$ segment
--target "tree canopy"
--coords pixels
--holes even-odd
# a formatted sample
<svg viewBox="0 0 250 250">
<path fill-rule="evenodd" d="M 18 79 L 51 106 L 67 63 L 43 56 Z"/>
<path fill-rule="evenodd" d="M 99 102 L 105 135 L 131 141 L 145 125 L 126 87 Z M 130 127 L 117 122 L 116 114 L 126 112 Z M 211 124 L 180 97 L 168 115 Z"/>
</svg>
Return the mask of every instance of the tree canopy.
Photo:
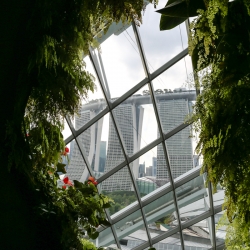
<svg viewBox="0 0 250 250">
<path fill-rule="evenodd" d="M 199 133 L 199 141 L 196 151 L 204 157 L 202 172 L 206 171 L 215 191 L 219 182 L 225 190 L 225 207 L 227 211 L 227 217 L 230 223 L 227 230 L 226 249 L 250 249 L 249 231 L 250 227 L 250 211 L 249 207 L 250 201 L 249 189 L 250 183 L 250 111 L 250 42 L 250 0 L 239 0 L 231 1 L 225 0 L 183 1 L 169 0 L 165 8 L 158 12 L 162 13 L 160 26 L 161 30 L 170 29 L 181 23 L 189 17 L 198 15 L 191 25 L 189 41 L 189 52 L 192 57 L 193 66 L 199 76 L 199 81 L 196 86 L 201 92 L 194 107 L 193 121 L 196 129 Z"/>
</svg>

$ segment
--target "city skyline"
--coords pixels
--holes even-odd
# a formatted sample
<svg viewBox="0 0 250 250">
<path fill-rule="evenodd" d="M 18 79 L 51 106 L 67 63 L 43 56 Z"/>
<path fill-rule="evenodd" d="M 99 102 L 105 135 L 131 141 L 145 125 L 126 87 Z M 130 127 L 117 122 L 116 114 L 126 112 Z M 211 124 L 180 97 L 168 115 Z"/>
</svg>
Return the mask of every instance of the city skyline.
<svg viewBox="0 0 250 250">
<path fill-rule="evenodd" d="M 79 136 L 79 141 L 83 146 L 90 165 L 98 178 L 103 174 L 108 172 L 119 164 L 124 161 L 124 157 L 114 124 L 110 118 L 108 120 L 109 128 L 105 130 L 104 125 L 105 116 L 90 127 Z M 144 95 L 134 95 L 113 110 L 113 114 L 123 141 L 127 155 L 131 156 L 141 149 L 141 144 L 143 140 L 142 135 L 142 131 L 144 120 L 144 110 L 143 106 L 150 104 L 150 96 Z M 186 91 L 184 89 L 173 92 L 157 94 L 157 103 L 162 122 L 163 128 L 167 132 L 183 122 L 190 109 L 190 104 L 195 95 L 194 91 Z M 178 169 L 178 164 L 182 171 L 177 171 L 179 174 L 174 174 L 174 178 L 186 172 L 193 167 L 192 142 L 189 138 L 190 134 L 188 127 L 181 132 L 182 135 L 176 135 L 172 137 L 173 143 L 170 142 L 170 158 L 174 173 L 176 166 Z M 113 175 L 102 183 L 102 190 L 132 190 L 132 181 L 128 169 L 124 168 Z M 79 150 L 73 141 L 72 144 L 71 160 L 68 167 L 68 176 L 73 179 L 84 181 L 87 177 L 86 165 L 81 156 Z M 157 179 L 164 179 L 168 181 L 168 176 L 165 172 L 167 171 L 166 163 L 162 163 L 161 158 L 165 158 L 160 151 L 160 146 L 157 146 L 157 154 L 144 164 L 145 168 L 145 175 L 147 167 L 151 166 L 151 176 L 157 175 Z M 99 102 L 92 102 L 82 107 L 81 115 L 75 118 L 75 128 L 79 129 L 97 114 L 103 105 Z M 188 158 L 192 164 L 187 167 L 179 157 L 176 162 L 173 157 L 172 148 L 176 147 L 174 154 L 178 155 L 183 143 L 183 135 L 189 142 L 187 146 L 189 155 Z M 139 158 L 129 165 L 135 178 L 143 177 L 139 173 L 139 167 L 141 163 L 141 158 Z M 108 135 L 107 141 L 103 141 L 103 134 Z M 177 141 L 177 145 L 172 146 L 176 141 L 176 137 L 180 137 Z M 102 160 L 102 168 L 99 168 Z M 174 105 L 175 109 L 171 110 Z M 170 105 L 168 108 L 166 104 Z"/>
</svg>

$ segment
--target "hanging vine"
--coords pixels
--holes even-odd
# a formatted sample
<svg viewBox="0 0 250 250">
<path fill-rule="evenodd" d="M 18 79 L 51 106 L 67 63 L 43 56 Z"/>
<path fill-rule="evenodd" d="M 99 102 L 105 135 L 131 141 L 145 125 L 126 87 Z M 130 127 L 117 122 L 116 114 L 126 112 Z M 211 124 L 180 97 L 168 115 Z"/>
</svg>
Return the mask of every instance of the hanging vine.
<svg viewBox="0 0 250 250">
<path fill-rule="evenodd" d="M 227 210 L 227 218 L 230 223 L 227 228 L 226 245 L 227 249 L 250 249 L 249 231 L 250 227 L 250 197 L 249 193 L 250 179 L 250 75 L 250 1 L 244 0 L 230 1 L 226 0 L 182 1 L 173 6 L 169 4 L 176 2 L 170 0 L 164 9 L 159 11 L 162 15 L 161 30 L 173 28 L 172 21 L 167 24 L 167 20 L 174 20 L 178 24 L 188 17 L 197 16 L 191 25 L 191 30 L 189 40 L 189 52 L 192 57 L 193 66 L 200 77 L 196 87 L 202 90 L 198 97 L 194 109 L 192 120 L 199 135 L 199 142 L 196 149 L 197 153 L 203 155 L 203 161 L 202 172 L 207 172 L 209 179 L 212 183 L 215 192 L 218 183 L 225 189 L 225 202 L 224 206 Z"/>
</svg>

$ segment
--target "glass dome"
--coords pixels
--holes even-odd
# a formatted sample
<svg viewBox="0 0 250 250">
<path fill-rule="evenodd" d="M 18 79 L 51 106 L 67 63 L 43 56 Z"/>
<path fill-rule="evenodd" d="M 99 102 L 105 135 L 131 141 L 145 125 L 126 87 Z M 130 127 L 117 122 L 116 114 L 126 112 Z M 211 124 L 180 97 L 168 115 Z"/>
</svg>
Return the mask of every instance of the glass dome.
<svg viewBox="0 0 250 250">
<path fill-rule="evenodd" d="M 91 175 L 97 179 L 99 192 L 110 196 L 115 203 L 106 213 L 112 227 L 98 227 L 100 234 L 94 244 L 112 249 L 147 249 L 154 246 L 157 250 L 175 250 L 184 249 L 191 250 L 224 249 L 225 228 L 216 229 L 216 225 L 222 214 L 222 205 L 224 197 L 224 191 L 220 189 L 212 195 L 211 184 L 206 185 L 206 176 L 200 174 L 201 157 L 195 154 L 196 138 L 192 126 L 187 122 L 196 98 L 196 91 L 193 84 L 192 66 L 187 47 L 188 36 L 186 28 L 187 22 L 180 25 L 172 30 L 163 32 L 159 30 L 160 15 L 155 10 L 152 5 L 148 5 L 143 16 L 143 23 L 139 28 L 133 22 L 129 25 L 113 24 L 106 33 L 99 38 L 100 45 L 98 49 L 91 49 L 89 55 L 84 58 L 87 70 L 92 74 L 95 79 L 96 90 L 83 100 L 81 109 L 74 119 L 66 118 L 65 141 L 70 149 L 69 160 L 67 167 L 67 175 L 74 180 L 84 181 Z M 163 7 L 161 2 L 157 8 Z"/>
</svg>

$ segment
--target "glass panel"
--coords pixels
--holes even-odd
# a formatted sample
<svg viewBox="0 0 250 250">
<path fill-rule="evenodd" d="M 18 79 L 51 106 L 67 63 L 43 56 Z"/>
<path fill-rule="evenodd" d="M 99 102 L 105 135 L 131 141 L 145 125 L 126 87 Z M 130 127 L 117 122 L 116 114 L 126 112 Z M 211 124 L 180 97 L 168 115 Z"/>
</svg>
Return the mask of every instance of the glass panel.
<svg viewBox="0 0 250 250">
<path fill-rule="evenodd" d="M 136 184 L 141 197 L 147 195 L 155 190 L 160 187 L 160 182 L 158 183 L 156 178 L 157 168 L 157 160 L 158 162 L 157 153 L 157 146 L 155 147 L 144 154 L 131 163 L 130 164 L 131 170 L 132 170 L 136 180 Z"/>
<path fill-rule="evenodd" d="M 148 239 L 144 223 L 142 217 L 141 211 L 137 209 L 137 211 L 131 214 L 125 218 L 115 224 L 114 227 L 116 231 L 117 236 L 122 247 L 128 247 L 128 249 L 131 249 L 144 243 L 148 241 Z"/>
<path fill-rule="evenodd" d="M 209 210 L 209 203 L 208 190 L 204 185 L 205 179 L 204 181 L 203 175 L 201 175 L 184 184 L 176 189 L 176 194 L 179 208 L 180 216 L 182 222 L 185 222 L 199 215 L 208 210 Z"/>
<path fill-rule="evenodd" d="M 211 219 L 210 217 L 197 223 L 187 228 L 182 231 L 184 241 L 185 249 L 186 250 L 191 250 L 195 249 L 199 250 L 203 250 L 212 248 L 212 228 Z"/>
<path fill-rule="evenodd" d="M 108 228 L 103 231 L 101 232 L 100 233 L 97 239 L 96 240 L 95 245 L 98 247 L 110 247 L 117 248 L 117 247 L 114 236 L 113 235 L 111 228 Z"/>
<path fill-rule="evenodd" d="M 67 122 L 66 121 L 64 118 L 64 128 L 62 132 L 63 137 L 64 141 L 66 139 L 72 134 Z"/>
<path fill-rule="evenodd" d="M 216 244 L 217 246 L 223 244 L 225 242 L 226 232 L 227 224 L 229 224 L 229 222 L 225 214 L 224 216 L 222 215 L 226 212 L 224 211 L 221 212 L 214 215 L 215 223 L 216 240 Z M 224 226 L 222 226 L 218 227 L 218 223 L 221 223 L 220 219 L 223 219 L 224 224 L 226 225 Z M 223 216 L 223 218 L 221 217 Z"/>
<path fill-rule="evenodd" d="M 103 194 L 107 195 L 114 200 L 115 203 L 109 210 L 110 215 L 118 216 L 121 213 L 118 213 L 119 211 L 128 206 L 133 206 L 137 204 L 138 203 L 135 191 L 134 190 L 132 182 L 127 166 L 126 166 L 111 176 L 109 177 L 100 184 L 100 190 Z"/>
<path fill-rule="evenodd" d="M 130 156 L 137 152 L 143 147 L 149 144 L 154 140 L 157 139 L 157 127 L 157 123 L 150 95 L 148 94 L 145 95 L 144 93 L 149 93 L 148 85 L 146 85 L 133 95 L 114 109 L 113 112 L 114 116 L 124 142 L 126 153 Z"/>
<path fill-rule="evenodd" d="M 180 233 L 175 233 L 169 237 L 164 239 L 153 245 L 154 248 L 156 248 L 156 250 L 182 250 L 182 248 L 180 238 Z"/>
<path fill-rule="evenodd" d="M 68 155 L 68 157 L 69 161 L 66 167 L 67 176 L 72 180 L 77 180 L 83 182 L 85 181 L 89 174 L 86 165 L 84 161 L 81 153 L 77 144 L 75 140 L 73 140 L 66 146 L 68 147 L 70 151 Z"/>
<path fill-rule="evenodd" d="M 102 68 L 103 75 L 105 75 L 107 79 L 107 92 L 110 93 L 111 98 L 114 99 L 118 98 L 143 79 L 145 78 L 143 67 L 141 61 L 133 31 L 132 26 L 130 25 L 126 27 L 121 27 L 119 23 L 111 26 L 107 32 L 109 38 L 101 44 L 101 52 L 98 56 L 99 67 Z M 104 67 L 101 67 L 103 63 Z"/>
<path fill-rule="evenodd" d="M 224 202 L 225 192 L 223 188 L 222 188 L 220 184 L 218 184 L 217 187 L 217 192 L 215 193 L 213 193 L 213 202 L 214 206 L 218 206 L 223 204 Z"/>
<path fill-rule="evenodd" d="M 176 211 L 173 198 L 173 193 L 172 191 L 165 195 L 164 195 L 151 203 L 144 207 L 145 214 L 149 229 L 151 238 L 153 238 L 158 236 L 164 232 L 168 231 L 176 227 L 178 224 Z"/>
<path fill-rule="evenodd" d="M 88 161 L 93 171 L 95 177 L 98 178 L 104 174 L 118 165 L 125 160 L 112 120 L 109 114 L 107 114 L 99 120 L 78 136 L 79 140 L 79 143 L 81 143 L 85 151 L 86 156 L 88 157 Z M 78 159 L 78 155 L 74 156 Z M 85 179 L 81 179 L 81 181 L 85 181 Z M 87 178 L 87 176 L 84 177 Z"/>
<path fill-rule="evenodd" d="M 184 174 L 196 167 L 199 167 L 200 163 L 200 158 L 199 156 L 195 154 L 196 141 L 196 137 L 192 137 L 192 126 L 188 126 L 168 139 L 166 141 L 166 145 L 168 152 L 168 156 L 170 161 L 170 165 L 173 178 L 174 180 L 178 177 L 180 178 L 184 177 Z M 169 122 L 169 126 L 171 126 L 171 122 Z M 162 154 L 161 150 L 158 154 Z"/>
<path fill-rule="evenodd" d="M 159 186 L 162 186 L 169 182 L 170 182 L 170 178 L 168 170 L 165 156 L 162 144 L 159 144 L 157 147 L 157 153 L 156 174 L 156 181 Z"/>
<path fill-rule="evenodd" d="M 89 91 L 88 90 L 87 96 L 82 96 L 82 104 L 81 108 L 78 113 L 77 115 L 76 113 L 74 119 L 71 120 L 76 130 L 80 129 L 80 128 L 101 112 L 103 110 L 107 107 L 107 105 L 102 91 L 97 77 L 92 64 L 88 55 L 84 58 L 84 62 L 86 63 L 86 71 L 88 71 L 92 76 L 95 84 L 94 91 L 95 92 Z"/>
<path fill-rule="evenodd" d="M 191 58 L 188 54 L 187 56 L 180 60 L 176 63 L 170 68 L 165 71 L 160 75 L 153 80 L 153 84 L 155 93 L 158 97 L 158 99 L 163 99 L 163 94 L 167 94 L 164 99 L 170 99 L 170 97 L 174 97 L 171 99 L 179 99 L 183 98 L 184 99 L 191 98 L 188 94 L 189 91 L 194 90 L 193 72 L 192 67 Z M 192 97 L 193 100 L 195 98 L 193 97 Z"/>
<path fill-rule="evenodd" d="M 179 53 L 184 49 L 182 48 L 187 48 L 187 34 L 185 30 L 185 23 L 181 23 L 181 31 L 179 26 L 171 30 L 164 31 L 160 31 L 159 26 L 161 14 L 154 12 L 158 9 L 165 7 L 166 1 L 159 1 L 156 10 L 152 4 L 147 5 L 143 18 L 143 22 L 139 29 L 142 40 L 143 46 L 145 51 L 146 57 L 149 63 L 150 71 L 152 72 L 154 71 Z"/>
</svg>

